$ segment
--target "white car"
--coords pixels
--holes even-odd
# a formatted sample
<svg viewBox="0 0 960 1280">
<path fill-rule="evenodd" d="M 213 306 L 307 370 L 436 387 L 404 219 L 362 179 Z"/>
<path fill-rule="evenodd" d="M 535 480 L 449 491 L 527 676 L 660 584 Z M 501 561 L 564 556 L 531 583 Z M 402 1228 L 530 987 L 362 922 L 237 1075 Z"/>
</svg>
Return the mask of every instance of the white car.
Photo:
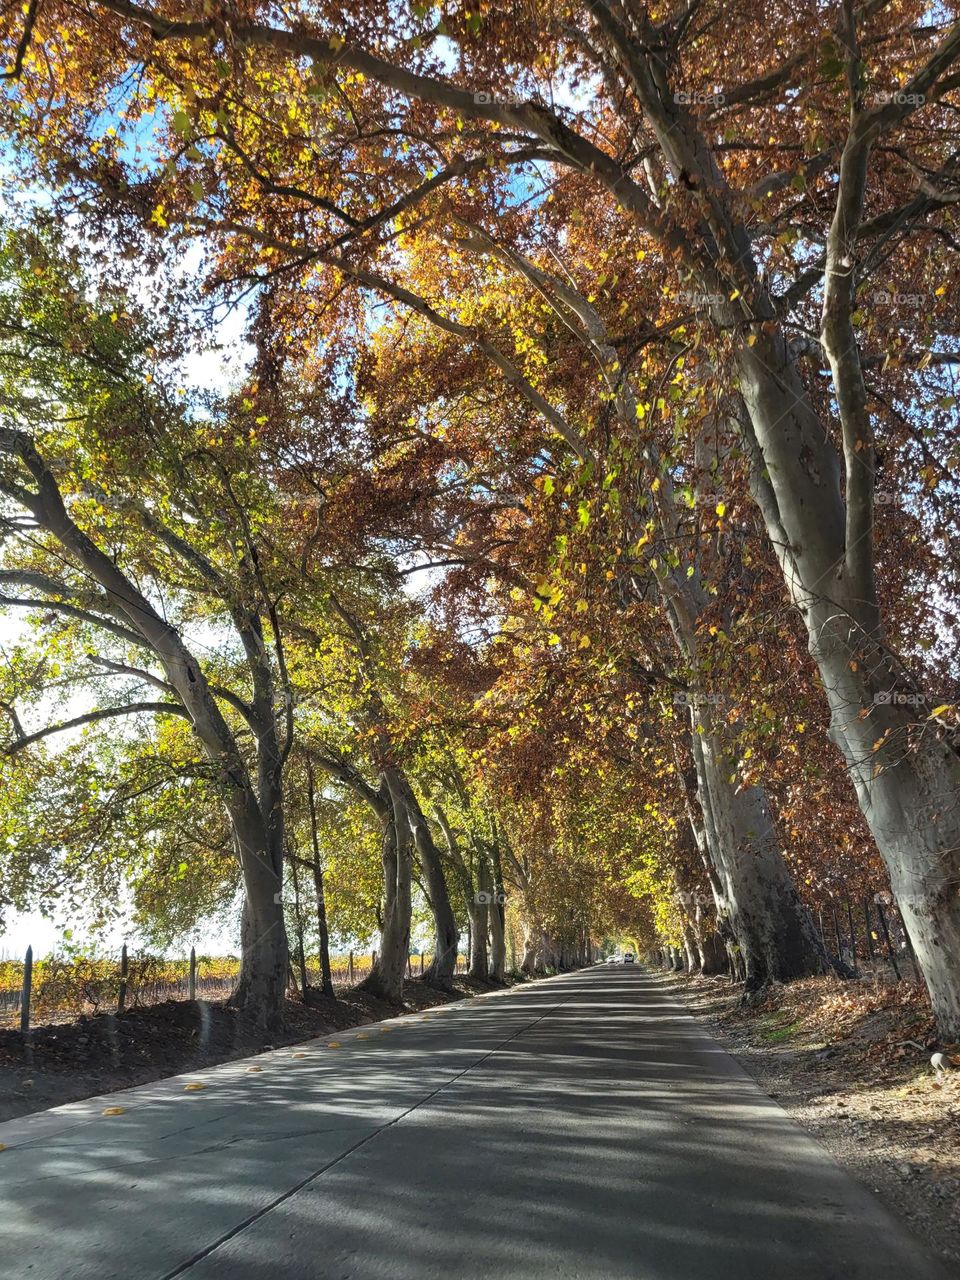
<svg viewBox="0 0 960 1280">
<path fill-rule="evenodd" d="M 634 964 L 636 961 L 636 955 L 632 952 L 626 952 L 623 956 L 623 964 Z"/>
</svg>

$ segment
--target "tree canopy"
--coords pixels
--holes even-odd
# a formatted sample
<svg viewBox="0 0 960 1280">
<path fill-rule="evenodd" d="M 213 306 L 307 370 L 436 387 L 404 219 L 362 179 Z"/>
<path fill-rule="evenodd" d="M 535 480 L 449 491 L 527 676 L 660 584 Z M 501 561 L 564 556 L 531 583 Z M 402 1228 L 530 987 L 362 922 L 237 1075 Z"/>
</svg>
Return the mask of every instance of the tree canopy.
<svg viewBox="0 0 960 1280">
<path fill-rule="evenodd" d="M 416 912 L 430 915 L 432 981 L 447 984 L 464 930 L 477 976 L 585 961 L 606 936 L 634 935 L 755 986 L 844 966 L 821 913 L 891 890 L 944 1032 L 960 1035 L 960 766 L 957 732 L 956 118 L 960 24 L 952 9 L 918 4 L 775 5 L 760 23 L 748 5 L 635 3 L 286 5 L 33 0 L 3 9 L 7 85 L 0 108 L 24 200 L 5 228 L 0 274 L 2 603 L 29 620 L 4 659 L 7 896 L 15 906 L 94 889 L 110 911 L 127 885 L 148 927 L 168 933 L 242 895 L 244 970 L 238 999 L 273 1017 L 289 979 L 285 899 L 310 876 L 320 934 L 376 941 L 375 990 L 399 998 Z M 214 374 L 215 315 L 243 315 L 249 354 L 234 377 Z M 188 386 L 200 350 L 208 381 Z"/>
</svg>

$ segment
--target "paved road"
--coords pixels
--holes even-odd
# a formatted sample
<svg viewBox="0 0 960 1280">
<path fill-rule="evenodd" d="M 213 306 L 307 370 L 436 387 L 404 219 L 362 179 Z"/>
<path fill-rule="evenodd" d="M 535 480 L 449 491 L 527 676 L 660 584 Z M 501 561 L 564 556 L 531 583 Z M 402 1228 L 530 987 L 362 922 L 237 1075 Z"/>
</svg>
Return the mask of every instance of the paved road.
<svg viewBox="0 0 960 1280">
<path fill-rule="evenodd" d="M 846 1176 L 664 991 L 657 979 L 638 970 L 601 968 L 574 974 L 338 1036 L 339 1048 L 319 1041 L 0 1124 L 0 1271 L 7 1280 L 273 1280 L 721 1280 L 934 1280 L 945 1275 L 867 1191 Z M 108 1106 L 123 1106 L 121 1115 L 102 1116 Z"/>
</svg>

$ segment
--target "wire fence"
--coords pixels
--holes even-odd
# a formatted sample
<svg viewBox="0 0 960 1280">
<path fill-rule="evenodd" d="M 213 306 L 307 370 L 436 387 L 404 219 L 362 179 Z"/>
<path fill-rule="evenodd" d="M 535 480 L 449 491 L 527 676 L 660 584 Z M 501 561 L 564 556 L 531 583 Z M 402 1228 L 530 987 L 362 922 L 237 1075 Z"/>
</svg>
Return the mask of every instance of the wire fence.
<svg viewBox="0 0 960 1280">
<path fill-rule="evenodd" d="M 26 1029 L 34 1023 L 66 1024 L 80 1017 L 151 1006 L 168 1001 L 205 1000 L 211 1002 L 228 1001 L 237 988 L 240 972 L 240 958 L 198 956 L 193 948 L 188 959 L 170 960 L 144 953 L 128 954 L 126 946 L 115 956 L 54 956 L 35 961 L 29 947 L 23 961 L 0 960 L 0 1027 Z M 342 992 L 368 978 L 376 961 L 376 952 L 351 952 L 330 957 L 333 986 Z M 421 977 L 432 961 L 432 953 L 420 952 L 408 956 L 407 977 Z M 322 985 L 319 957 L 307 957 L 307 985 L 318 988 Z M 467 957 L 458 954 L 455 971 L 462 976 L 467 970 Z"/>
</svg>

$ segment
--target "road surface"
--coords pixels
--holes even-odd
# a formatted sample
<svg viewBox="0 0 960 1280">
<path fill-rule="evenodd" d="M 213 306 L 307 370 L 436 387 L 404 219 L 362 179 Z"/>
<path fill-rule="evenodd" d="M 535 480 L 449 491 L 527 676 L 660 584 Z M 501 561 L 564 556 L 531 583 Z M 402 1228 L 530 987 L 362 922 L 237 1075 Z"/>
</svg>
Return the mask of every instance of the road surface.
<svg viewBox="0 0 960 1280">
<path fill-rule="evenodd" d="M 443 1012 L 400 1019 L 0 1124 L 0 1273 L 9 1280 L 405 1280 L 831 1280 L 943 1280 L 944 1274 L 919 1243 L 784 1114 L 668 994 L 655 976 L 611 965 L 448 1006 Z"/>
</svg>

